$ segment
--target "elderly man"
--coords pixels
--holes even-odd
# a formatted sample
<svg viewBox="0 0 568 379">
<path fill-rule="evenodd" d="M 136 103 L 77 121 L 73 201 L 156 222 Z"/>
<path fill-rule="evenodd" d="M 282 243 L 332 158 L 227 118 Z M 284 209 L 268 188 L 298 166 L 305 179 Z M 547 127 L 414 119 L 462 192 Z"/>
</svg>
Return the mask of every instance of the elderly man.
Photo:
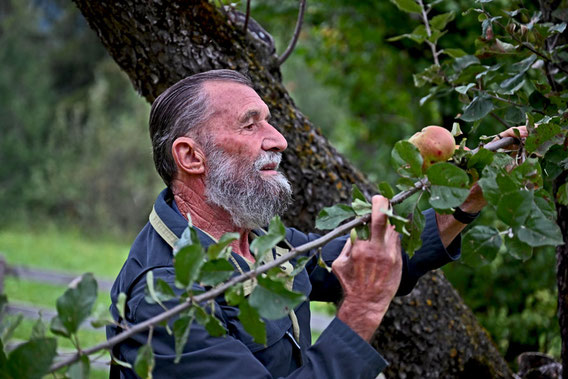
<svg viewBox="0 0 568 379">
<path fill-rule="evenodd" d="M 145 275 L 149 270 L 173 286 L 172 246 L 188 224 L 184 215 L 190 215 L 202 244 L 206 247 L 228 232 L 239 232 L 240 238 L 232 244 L 231 262 L 239 272 L 248 271 L 255 260 L 249 249 L 253 229 L 267 225 L 272 216 L 283 212 L 291 198 L 290 184 L 278 170 L 281 154 L 288 147 L 285 138 L 269 123 L 270 111 L 244 75 L 228 70 L 216 70 L 195 75 L 179 81 L 158 97 L 152 106 L 150 128 L 155 166 L 168 187 L 158 196 L 149 222 L 139 234 L 113 287 L 111 296 L 114 305 L 120 292 L 127 293 L 126 320 L 122 320 L 113 305 L 112 314 L 119 321 L 134 325 L 161 312 L 162 308 L 144 301 Z M 478 212 L 485 204 L 479 193 L 471 195 L 462 207 L 462 216 L 437 215 L 431 210 L 425 212 L 426 226 L 423 236 L 423 247 L 410 259 L 401 251 L 398 236 L 379 209 L 388 207 L 388 201 L 379 195 L 372 198 L 371 238 L 367 241 L 357 240 L 352 246 L 347 236 L 334 240 L 322 249 L 324 261 L 332 265 L 333 273 L 329 273 L 312 261 L 294 280 L 293 289 L 302 292 L 311 300 L 342 301 L 335 318 L 314 345 L 311 344 L 309 303 L 304 302 L 282 320 L 266 320 L 267 342 L 265 346 L 255 343 L 238 320 L 238 309 L 227 304 L 223 298 L 216 299 L 215 314 L 228 332 L 225 337 L 212 337 L 197 323 L 193 324 L 179 364 L 174 364 L 174 340 L 163 327 L 154 328 L 152 342 L 156 362 L 153 377 L 268 378 L 272 377 L 335 378 L 375 377 L 388 364 L 368 343 L 383 318 L 394 295 L 408 293 L 422 274 L 457 258 L 459 254 L 459 234 L 468 220 L 466 212 Z M 138 348 L 147 342 L 147 335 L 138 335 L 113 348 L 113 354 L 117 359 L 133 363 Z M 287 228 L 286 239 L 293 247 L 318 237 Z M 131 369 L 115 366 L 111 372 L 125 378 L 136 377 Z M 121 331 L 113 325 L 106 330 L 110 338 Z"/>
</svg>

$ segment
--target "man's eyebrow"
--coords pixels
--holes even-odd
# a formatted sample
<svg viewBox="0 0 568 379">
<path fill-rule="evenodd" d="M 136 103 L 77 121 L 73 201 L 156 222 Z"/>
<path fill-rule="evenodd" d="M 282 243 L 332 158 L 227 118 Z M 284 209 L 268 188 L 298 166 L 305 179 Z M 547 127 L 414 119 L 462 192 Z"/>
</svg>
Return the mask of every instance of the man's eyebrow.
<svg viewBox="0 0 568 379">
<path fill-rule="evenodd" d="M 250 119 L 253 118 L 257 118 L 260 116 L 261 112 L 257 110 L 248 110 L 244 115 L 240 117 L 238 121 L 241 123 L 245 123 L 246 122 Z M 266 117 L 265 120 L 268 121 L 271 117 L 271 116 L 270 112 L 268 112 Z"/>
</svg>

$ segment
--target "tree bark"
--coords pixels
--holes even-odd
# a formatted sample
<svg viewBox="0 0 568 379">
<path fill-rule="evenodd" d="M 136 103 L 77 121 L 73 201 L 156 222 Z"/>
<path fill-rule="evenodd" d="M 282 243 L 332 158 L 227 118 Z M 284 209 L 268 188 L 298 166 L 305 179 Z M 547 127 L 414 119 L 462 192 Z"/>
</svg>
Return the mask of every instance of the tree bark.
<svg viewBox="0 0 568 379">
<path fill-rule="evenodd" d="M 282 168 L 294 186 L 294 204 L 284 218 L 287 224 L 305 230 L 313 229 L 315 215 L 323 207 L 349 199 L 351 184 L 355 183 L 369 196 L 377 190 L 362 174 L 337 152 L 301 112 L 297 109 L 282 83 L 276 57 L 250 34 L 244 35 L 241 28 L 234 28 L 221 11 L 206 1 L 192 0 L 173 2 L 161 0 L 126 0 L 102 1 L 74 0 L 77 5 L 112 57 L 129 76 L 136 90 L 150 102 L 168 87 L 183 77 L 211 69 L 227 68 L 237 70 L 250 76 L 255 84 L 255 89 L 271 109 L 272 123 L 286 136 L 289 146 L 284 155 Z M 472 314 L 439 271 L 425 276 L 411 295 L 395 300 L 373 343 L 390 361 L 387 377 L 511 377 L 511 372 L 486 333 L 478 324 Z"/>
<path fill-rule="evenodd" d="M 557 203 L 557 221 L 563 235 L 564 245 L 556 246 L 556 251 L 557 265 L 556 269 L 558 294 L 558 309 L 557 313 L 559 321 L 561 341 L 561 362 L 565 374 L 568 371 L 568 282 L 568 207 Z M 555 181 L 558 187 L 565 182 L 567 175 L 565 172 L 560 178 Z"/>
</svg>

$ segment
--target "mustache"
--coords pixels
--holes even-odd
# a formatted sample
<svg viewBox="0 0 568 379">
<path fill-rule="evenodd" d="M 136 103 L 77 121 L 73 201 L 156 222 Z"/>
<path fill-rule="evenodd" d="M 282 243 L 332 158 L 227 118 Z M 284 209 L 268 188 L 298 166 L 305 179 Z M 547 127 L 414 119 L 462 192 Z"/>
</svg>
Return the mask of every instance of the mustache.
<svg viewBox="0 0 568 379">
<path fill-rule="evenodd" d="M 282 158 L 282 154 L 279 152 L 262 152 L 260 156 L 257 159 L 254 164 L 254 168 L 257 170 L 261 170 L 263 166 L 270 164 L 274 164 L 276 165 L 275 169 L 278 169 Z"/>
</svg>

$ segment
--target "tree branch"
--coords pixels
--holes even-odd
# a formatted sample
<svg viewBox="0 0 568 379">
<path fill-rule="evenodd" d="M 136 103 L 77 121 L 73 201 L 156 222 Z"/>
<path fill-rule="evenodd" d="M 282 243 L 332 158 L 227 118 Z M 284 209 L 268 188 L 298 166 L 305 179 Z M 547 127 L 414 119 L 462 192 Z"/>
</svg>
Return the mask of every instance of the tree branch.
<svg viewBox="0 0 568 379">
<path fill-rule="evenodd" d="M 306 0 L 300 0 L 300 4 L 298 16 L 296 25 L 293 37 L 289 45 L 283 54 L 278 58 L 278 64 L 281 65 L 285 62 L 294 49 L 300 34 L 303 22 L 303 20 L 306 4 Z"/>
<path fill-rule="evenodd" d="M 245 20 L 244 24 L 243 31 L 246 35 L 247 32 L 248 24 L 250 16 L 250 4 L 251 0 L 247 0 L 246 7 L 246 13 Z"/>
<path fill-rule="evenodd" d="M 184 302 L 156 316 L 135 325 L 106 341 L 77 353 L 52 365 L 49 372 L 54 372 L 79 360 L 82 355 L 90 355 L 104 349 L 110 350 L 115 345 L 134 335 L 165 321 L 191 307 L 193 303 L 201 303 L 215 298 L 234 285 L 256 277 L 304 253 L 310 253 L 306 256 L 311 257 L 317 253 L 317 248 L 322 246 L 334 239 L 349 232 L 352 228 L 370 222 L 370 213 L 361 217 L 356 218 L 336 228 L 330 232 L 310 242 L 292 249 L 286 254 L 253 270 L 245 272 L 214 288 L 199 295 L 191 297 Z M 417 192 L 426 188 L 430 185 L 428 179 L 424 178 L 414 184 L 413 188 L 402 192 L 393 197 L 390 202 L 393 205 L 399 204 Z M 518 142 L 516 138 L 506 137 L 489 143 L 483 146 L 487 150 L 494 151 Z M 478 151 L 479 147 L 472 151 L 473 155 Z"/>
<path fill-rule="evenodd" d="M 418 4 L 419 4 L 422 10 L 422 15 L 421 13 L 423 23 L 424 23 L 428 37 L 431 37 L 432 35 L 431 29 L 428 20 L 427 12 L 424 5 L 422 0 L 418 0 Z M 425 42 L 428 44 L 431 50 L 433 55 L 434 62 L 437 66 L 441 66 L 440 65 L 438 57 L 439 54 L 436 49 L 436 45 L 427 39 Z"/>
</svg>

